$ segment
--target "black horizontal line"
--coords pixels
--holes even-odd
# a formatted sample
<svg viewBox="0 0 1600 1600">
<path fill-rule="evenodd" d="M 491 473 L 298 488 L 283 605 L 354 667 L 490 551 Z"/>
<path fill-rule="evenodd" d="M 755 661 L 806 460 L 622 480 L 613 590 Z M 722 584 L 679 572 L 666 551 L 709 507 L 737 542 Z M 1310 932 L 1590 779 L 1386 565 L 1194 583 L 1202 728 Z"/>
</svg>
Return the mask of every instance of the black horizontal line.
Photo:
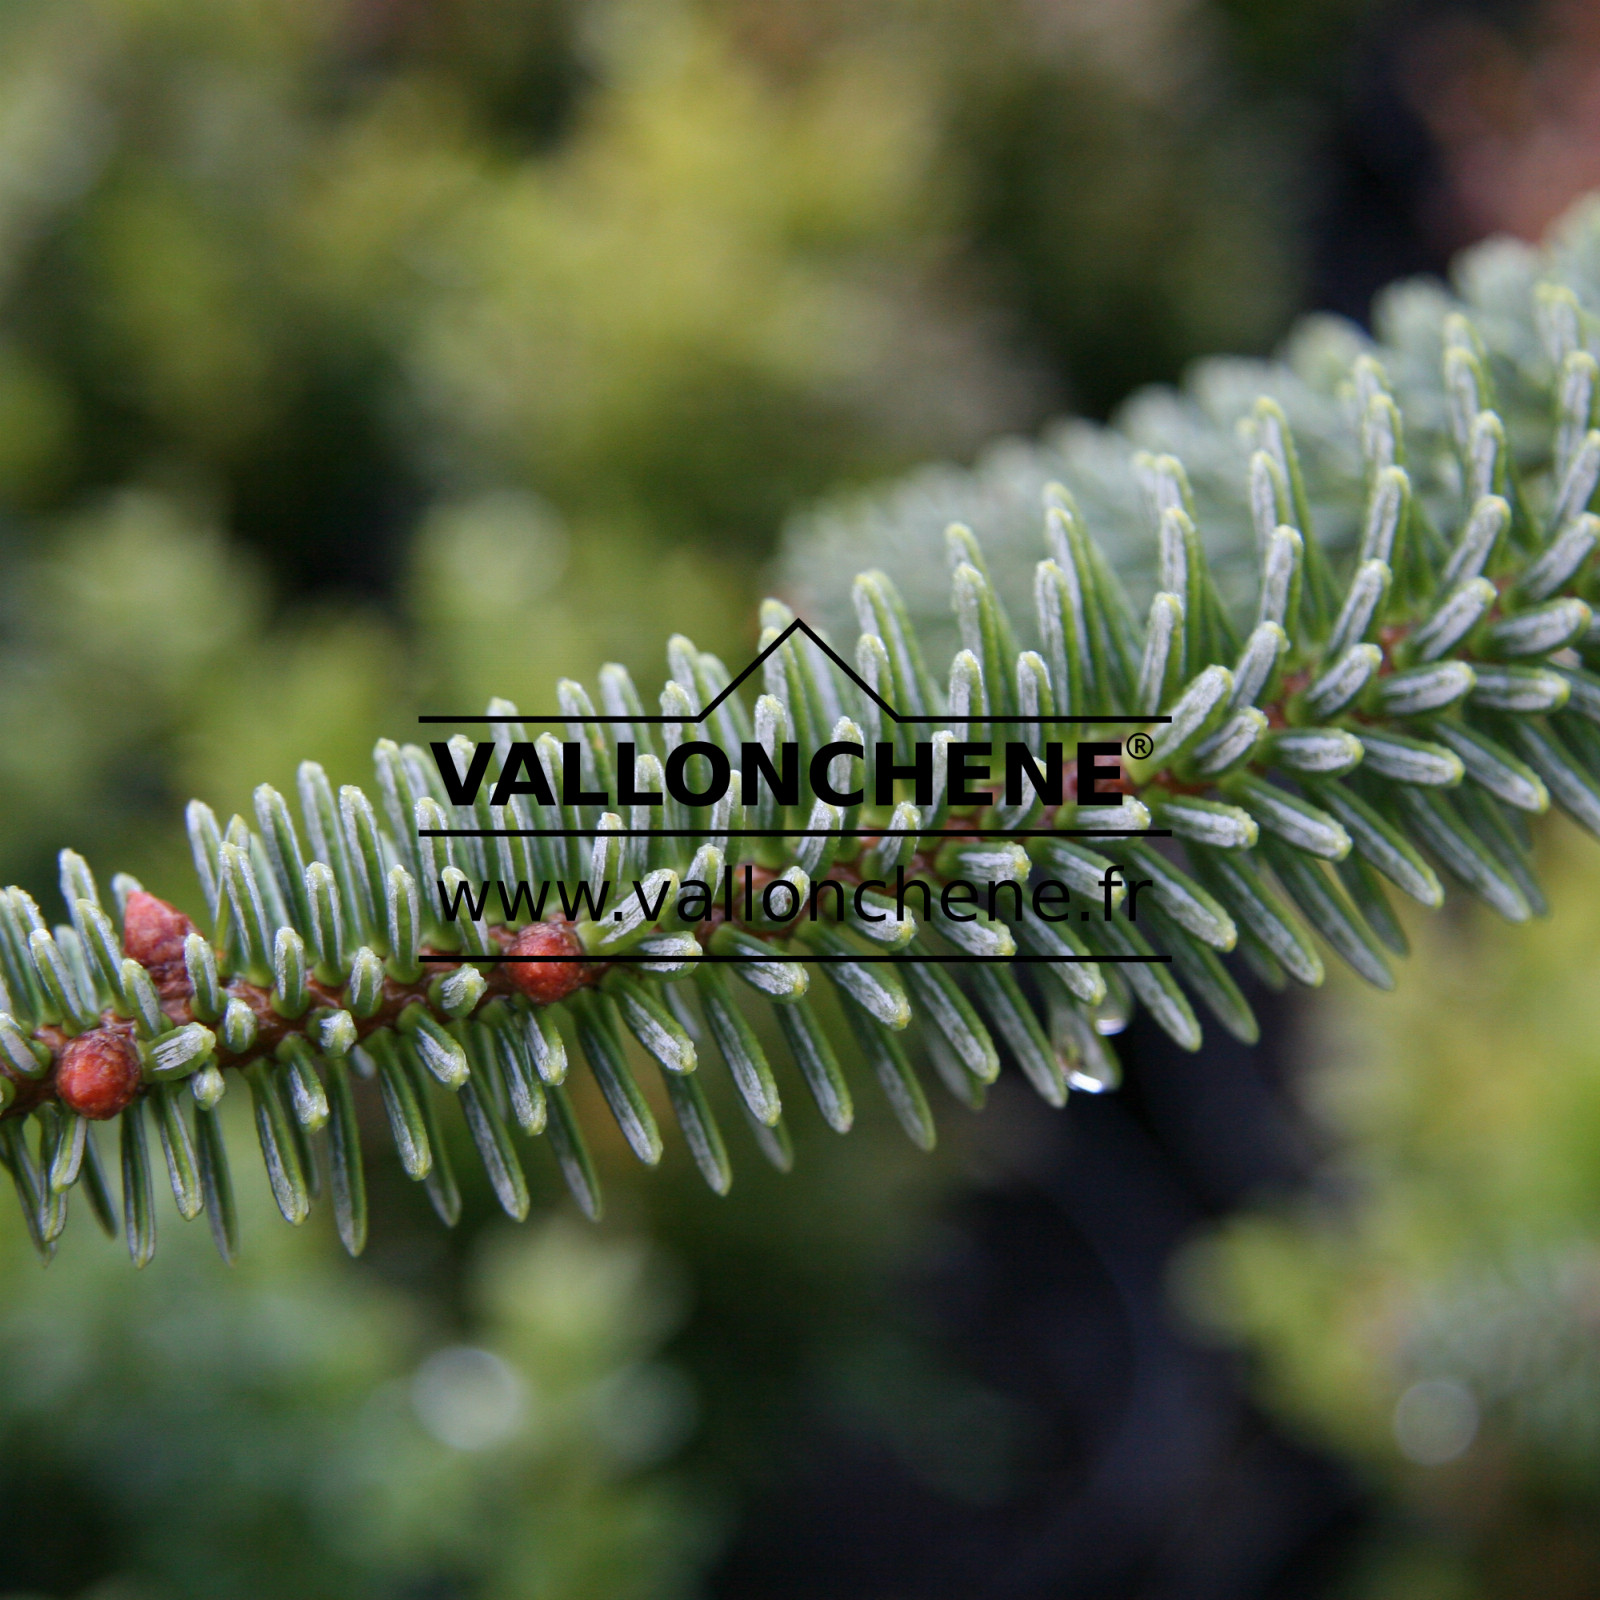
<svg viewBox="0 0 1600 1600">
<path fill-rule="evenodd" d="M 419 955 L 418 961 L 457 965 L 544 964 L 575 963 L 592 965 L 684 963 L 746 965 L 790 962 L 801 964 L 989 964 L 994 962 L 1032 964 L 1061 961 L 1133 964 L 1167 964 L 1173 958 L 1160 954 L 1065 955 L 1044 957 L 1021 953 L 1005 956 L 917 954 L 864 954 L 860 955 L 796 954 L 775 951 L 771 956 L 704 954 L 693 956 L 657 954 L 569 956 L 565 955 L 483 957 L 463 955 Z"/>
<path fill-rule="evenodd" d="M 418 723 L 550 723 L 679 725 L 701 722 L 708 713 L 692 715 L 639 714 L 584 714 L 520 712 L 500 715 L 480 714 L 463 715 L 429 714 L 417 716 Z M 1172 717 L 1164 715 L 1057 715 L 1047 716 L 948 714 L 936 716 L 896 716 L 893 720 L 903 724 L 1001 723 L 1027 725 L 1083 724 L 1170 723 Z"/>
<path fill-rule="evenodd" d="M 949 838 L 987 842 L 990 838 L 1171 837 L 1171 829 L 1054 829 L 909 831 L 902 835 L 880 829 L 828 830 L 719 830 L 715 828 L 642 830 L 607 830 L 596 827 L 573 829 L 418 829 L 418 838 L 453 838 L 464 837 L 501 838 L 527 837 L 540 838 L 692 838 L 699 839 L 740 838 L 782 840 L 793 838 Z"/>
</svg>

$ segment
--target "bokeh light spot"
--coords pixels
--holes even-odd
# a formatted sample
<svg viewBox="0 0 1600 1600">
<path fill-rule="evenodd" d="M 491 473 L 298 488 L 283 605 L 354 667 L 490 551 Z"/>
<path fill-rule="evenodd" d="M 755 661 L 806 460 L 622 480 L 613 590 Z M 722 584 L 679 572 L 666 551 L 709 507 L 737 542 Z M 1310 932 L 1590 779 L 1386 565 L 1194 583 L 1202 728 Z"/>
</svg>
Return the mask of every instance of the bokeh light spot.
<svg viewBox="0 0 1600 1600">
<path fill-rule="evenodd" d="M 1407 1459 L 1424 1466 L 1442 1465 L 1463 1456 L 1476 1436 L 1479 1423 L 1478 1407 L 1471 1393 L 1460 1383 L 1450 1378 L 1420 1380 L 1404 1391 L 1394 1408 L 1393 1427 L 1398 1448 Z"/>
<path fill-rule="evenodd" d="M 423 1362 L 412 1379 L 411 1393 L 413 1408 L 424 1429 L 437 1440 L 459 1451 L 483 1450 L 511 1436 L 521 1427 L 528 1407 L 524 1382 L 506 1362 L 486 1349 L 456 1345 L 435 1352 Z"/>
</svg>

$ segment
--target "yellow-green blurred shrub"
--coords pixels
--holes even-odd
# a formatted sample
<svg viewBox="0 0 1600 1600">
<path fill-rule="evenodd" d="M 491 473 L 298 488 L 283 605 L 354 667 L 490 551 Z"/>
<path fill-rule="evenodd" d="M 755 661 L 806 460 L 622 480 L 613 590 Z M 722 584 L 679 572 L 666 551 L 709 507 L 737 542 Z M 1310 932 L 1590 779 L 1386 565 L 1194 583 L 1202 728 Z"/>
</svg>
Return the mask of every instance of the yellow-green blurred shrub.
<svg viewBox="0 0 1600 1600">
<path fill-rule="evenodd" d="M 793 496 L 924 454 L 971 448 L 990 429 L 1021 418 L 1012 362 L 984 332 L 971 299 L 936 292 L 945 210 L 938 163 L 939 100 L 923 67 L 859 28 L 787 85 L 768 80 L 708 7 L 604 1 L 411 8 L 79 0 L 24 4 L 0 17 L 0 406 L 0 504 L 34 511 L 128 478 L 175 479 L 214 495 L 227 525 L 283 556 L 302 577 L 360 575 L 347 546 L 394 544 L 429 499 L 510 484 L 552 496 L 586 540 L 628 531 L 765 543 Z"/>
<path fill-rule="evenodd" d="M 772 0 L 444 0 L 405 6 L 259 0 L 17 0 L 0 14 L 0 514 L 71 510 L 105 487 L 147 481 L 210 497 L 222 525 L 266 550 L 295 583 L 381 583 L 428 504 L 510 487 L 550 498 L 581 543 L 692 538 L 749 568 L 795 499 L 936 455 L 966 455 L 1000 428 L 1032 424 L 1063 398 L 1105 408 L 1129 388 L 1214 345 L 1263 347 L 1293 310 L 1292 118 L 1253 109 L 1228 64 L 1250 30 L 1215 4 L 863 0 L 855 6 Z"/>
<path fill-rule="evenodd" d="M 687 1378 L 657 1355 L 683 1313 L 682 1285 L 644 1242 L 557 1219 L 516 1234 L 487 1234 L 472 1255 L 460 1304 L 427 1304 L 337 1265 L 331 1235 L 278 1227 L 264 1184 L 243 1191 L 251 1260 L 227 1269 L 204 1236 L 171 1217 L 162 1274 L 132 1276 L 118 1245 L 87 1235 L 42 1274 L 19 1225 L 0 1222 L 0 1258 L 8 1285 L 0 1333 L 16 1364 L 0 1395 L 0 1529 L 10 1581 L 56 1594 L 101 1597 L 352 1597 L 413 1592 L 470 1593 L 506 1600 L 673 1595 L 681 1590 L 714 1533 L 703 1509 L 663 1470 L 694 1427 L 696 1398 Z"/>
<path fill-rule="evenodd" d="M 1330 1147 L 1314 1196 L 1238 1218 L 1192 1252 L 1179 1279 L 1182 1296 L 1201 1319 L 1251 1350 L 1264 1396 L 1298 1431 L 1349 1456 L 1402 1508 L 1351 1592 L 1380 1598 L 1591 1595 L 1600 1577 L 1600 1190 L 1600 873 L 1573 830 L 1551 827 L 1541 846 L 1554 911 L 1549 920 L 1510 930 L 1475 908 L 1413 928 L 1412 981 L 1383 997 L 1341 982 L 1315 1012 L 1309 1095 Z"/>
</svg>

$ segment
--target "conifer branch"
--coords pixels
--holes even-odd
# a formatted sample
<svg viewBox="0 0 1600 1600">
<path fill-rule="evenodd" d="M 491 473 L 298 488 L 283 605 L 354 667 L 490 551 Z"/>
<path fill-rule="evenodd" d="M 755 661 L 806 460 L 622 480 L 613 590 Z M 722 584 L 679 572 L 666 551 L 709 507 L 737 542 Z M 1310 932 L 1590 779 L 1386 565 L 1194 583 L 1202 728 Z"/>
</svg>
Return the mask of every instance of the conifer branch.
<svg viewBox="0 0 1600 1600">
<path fill-rule="evenodd" d="M 602 669 L 598 704 L 575 682 L 558 687 L 567 738 L 530 738 L 508 702 L 490 704 L 494 744 L 377 745 L 375 802 L 304 764 L 296 805 L 262 785 L 250 820 L 190 804 L 188 830 L 208 917 L 203 929 L 123 875 L 107 897 L 73 851 L 60 856 L 65 922 L 53 926 L 20 888 L 0 897 L 0 1152 L 39 1250 L 54 1250 L 74 1190 L 142 1265 L 154 1249 L 152 1130 L 183 1216 L 206 1212 L 223 1255 L 234 1253 L 234 1212 L 218 1100 L 246 1092 L 278 1208 L 301 1222 L 326 1177 L 342 1241 L 358 1253 L 368 1229 L 357 1100 L 380 1103 L 401 1163 L 449 1224 L 461 1209 L 440 1120 L 456 1102 L 502 1207 L 526 1215 L 525 1140 L 545 1138 L 580 1207 L 597 1216 L 600 1188 L 565 1084 L 581 1059 L 638 1159 L 654 1165 L 664 1143 L 638 1064 L 659 1070 L 673 1117 L 708 1185 L 727 1191 L 732 1160 L 700 1075 L 720 1057 L 761 1151 L 781 1168 L 792 1154 L 766 1038 L 779 1035 L 826 1123 L 844 1132 L 855 1114 L 821 980 L 906 1133 L 926 1148 L 935 1130 L 917 1067 L 925 1059 L 960 1101 L 976 1107 L 1008 1057 L 1050 1105 L 1119 1079 L 1109 1035 L 1139 1003 L 1182 1048 L 1200 1045 L 1199 1010 L 1247 1042 L 1258 1024 L 1224 957 L 1234 952 L 1268 987 L 1321 983 L 1328 951 L 1381 987 L 1406 947 L 1392 895 L 1437 908 L 1450 880 L 1515 923 L 1543 912 L 1527 822 L 1553 804 L 1600 835 L 1600 517 L 1600 399 L 1585 252 L 1571 247 L 1477 318 L 1456 306 L 1436 319 L 1435 379 L 1418 378 L 1415 342 L 1396 353 L 1408 385 L 1393 384 L 1382 347 L 1360 349 L 1341 379 L 1349 448 L 1342 476 L 1322 459 L 1315 516 L 1293 428 L 1279 401 L 1260 397 L 1242 421 L 1239 502 L 1249 509 L 1256 581 L 1247 603 L 1226 597 L 1208 562 L 1194 490 L 1176 455 L 1133 457 L 1158 573 L 1149 609 L 1137 613 L 1068 486 L 1045 490 L 1029 648 L 1002 603 L 976 536 L 958 524 L 946 536 L 960 649 L 936 680 L 893 581 L 877 570 L 855 579 L 855 673 L 844 673 L 776 600 L 762 606 L 763 693 L 729 693 L 726 666 L 676 636 L 654 721 L 623 667 Z M 1051 745 L 1083 736 L 1065 717 L 1148 718 L 1143 754 L 1122 756 L 1110 806 L 1069 766 L 1050 793 Z M 1018 718 L 1033 780 L 962 797 L 961 744 L 1001 718 Z M 957 912 L 941 885 L 1023 885 L 1045 873 L 1107 914 L 1054 921 L 1019 892 Z M 777 780 L 791 744 L 804 772 L 821 760 L 827 794 L 791 803 Z M 903 775 L 892 793 L 862 782 L 863 759 L 883 745 Z M 727 780 L 707 809 L 680 799 L 691 764 Z M 530 898 L 487 897 L 491 885 L 559 884 L 561 912 Z M 121 1205 L 91 1123 L 118 1122 Z M 914 876 L 936 891 L 913 913 L 886 886 Z M 629 883 L 639 892 L 608 911 L 603 886 Z M 753 745 L 770 781 L 740 782 Z M 716 894 L 738 872 L 751 897 Z M 1171 855 L 1137 835 L 1168 830 Z M 1573 236 L 1600 239 L 1593 213 Z"/>
</svg>

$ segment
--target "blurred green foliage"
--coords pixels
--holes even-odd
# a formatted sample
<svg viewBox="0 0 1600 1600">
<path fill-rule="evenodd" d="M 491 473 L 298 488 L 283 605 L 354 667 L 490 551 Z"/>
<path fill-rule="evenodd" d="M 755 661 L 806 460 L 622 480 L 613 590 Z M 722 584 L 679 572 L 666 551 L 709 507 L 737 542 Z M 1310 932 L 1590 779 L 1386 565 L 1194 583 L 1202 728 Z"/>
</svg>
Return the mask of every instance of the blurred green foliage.
<svg viewBox="0 0 1600 1600">
<path fill-rule="evenodd" d="M 290 572 L 360 580 L 392 569 L 388 548 L 433 498 L 513 483 L 553 496 L 583 538 L 640 534 L 760 543 L 790 501 L 843 471 L 874 471 L 926 451 L 960 450 L 1018 414 L 1003 360 L 974 329 L 974 310 L 937 293 L 936 111 L 919 76 L 856 28 L 783 87 L 772 85 L 713 15 L 689 6 L 514 0 L 498 5 L 71 2 L 9 6 L 0 27 L 0 101 L 8 108 L 0 150 L 0 271 L 8 336 L 0 398 L 14 412 L 0 492 L 21 508 L 54 507 L 93 487 L 155 477 L 210 496 L 228 524 Z"/>
<path fill-rule="evenodd" d="M 531 1597 L 671 1595 L 681 1590 L 714 1529 L 682 1483 L 656 1469 L 693 1427 L 695 1398 L 686 1376 L 658 1353 L 684 1312 L 683 1285 L 647 1243 L 561 1219 L 484 1237 L 473 1251 L 459 1309 L 399 1294 L 370 1274 L 343 1270 L 318 1234 L 281 1228 L 263 1183 L 243 1195 L 251 1259 L 229 1270 L 197 1229 L 172 1229 L 163 1272 L 132 1276 L 120 1247 L 89 1236 L 48 1275 L 31 1269 L 27 1240 L 9 1218 L 0 1228 L 0 1256 L 9 1286 L 0 1331 L 13 1363 L 0 1398 L 0 1525 L 13 1589 L 131 1600 L 172 1595 L 336 1597 L 404 1593 Z"/>
<path fill-rule="evenodd" d="M 1600 874 L 1574 829 L 1550 827 L 1540 868 L 1553 886 L 1550 920 L 1511 931 L 1476 908 L 1413 926 L 1412 981 L 1383 997 L 1342 982 L 1316 1010 L 1308 1095 L 1329 1144 L 1322 1177 L 1312 1198 L 1237 1218 L 1194 1250 L 1179 1285 L 1199 1319 L 1253 1351 L 1263 1394 L 1304 1435 L 1351 1457 L 1397 1507 L 1348 1592 L 1370 1600 L 1465 1600 L 1592 1595 L 1600 1581 L 1596 1512 L 1600 1462 L 1600 1249 L 1600 1005 L 1593 974 L 1600 943 Z"/>
<path fill-rule="evenodd" d="M 446 0 L 306 6 L 287 0 L 15 0 L 0 17 L 0 504 L 49 512 L 131 479 L 196 494 L 294 580 L 375 581 L 428 503 L 510 484 L 551 498 L 580 539 L 691 537 L 755 559 L 796 497 L 930 455 L 960 454 L 1065 397 L 1097 409 L 1204 349 L 1263 347 L 1294 307 L 1293 121 L 1264 124 L 1232 62 L 1257 26 L 1205 4 L 866 0 L 853 6 L 784 0 Z"/>
</svg>

